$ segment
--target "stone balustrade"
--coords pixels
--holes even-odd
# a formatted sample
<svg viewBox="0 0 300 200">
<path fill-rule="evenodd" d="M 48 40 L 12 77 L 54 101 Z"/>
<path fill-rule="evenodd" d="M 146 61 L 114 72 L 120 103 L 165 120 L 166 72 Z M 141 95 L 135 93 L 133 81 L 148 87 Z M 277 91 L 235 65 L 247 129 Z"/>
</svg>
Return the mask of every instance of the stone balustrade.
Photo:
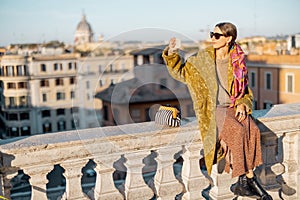
<svg viewBox="0 0 300 200">
<path fill-rule="evenodd" d="M 5 140 L 0 141 L 1 163 L 0 169 L 1 187 L 0 195 L 11 199 L 24 199 L 24 195 L 34 200 L 53 199 L 102 199 L 106 200 L 117 199 L 137 200 L 144 199 L 157 199 L 166 200 L 183 199 L 187 200 L 210 199 L 233 199 L 234 197 L 228 188 L 237 179 L 232 179 L 230 175 L 222 171 L 222 162 L 214 166 L 211 176 L 207 175 L 206 171 L 200 169 L 199 161 L 202 157 L 202 145 L 197 124 L 194 118 L 184 120 L 182 128 L 168 128 L 157 125 L 153 122 L 140 123 L 125 125 L 45 134 L 28 137 Z M 269 111 L 258 111 L 253 114 L 261 131 L 264 164 L 256 169 L 256 173 L 263 186 L 270 192 L 274 199 L 299 199 L 300 175 L 299 167 L 300 157 L 300 104 L 287 104 L 285 105 L 276 105 Z M 17 175 L 20 170 L 30 177 L 29 182 L 32 191 L 11 195 L 12 184 L 11 179 Z M 59 188 L 64 191 L 56 197 L 52 188 L 48 188 L 49 175 L 58 165 L 63 169 L 62 175 L 65 179 L 65 185 Z M 82 184 L 83 169 L 89 161 L 93 161 L 96 174 L 95 182 L 91 190 L 84 193 Z M 125 174 L 122 184 L 116 184 L 117 180 L 113 174 L 121 171 Z M 175 168 L 175 163 L 179 163 L 180 168 Z M 150 174 L 150 179 L 144 178 Z"/>
</svg>

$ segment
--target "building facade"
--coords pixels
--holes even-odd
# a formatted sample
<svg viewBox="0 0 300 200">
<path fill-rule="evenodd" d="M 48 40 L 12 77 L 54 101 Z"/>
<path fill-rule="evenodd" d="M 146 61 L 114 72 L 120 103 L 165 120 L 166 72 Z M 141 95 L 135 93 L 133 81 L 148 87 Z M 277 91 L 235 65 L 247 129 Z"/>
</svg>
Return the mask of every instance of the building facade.
<svg viewBox="0 0 300 200">
<path fill-rule="evenodd" d="M 15 55 L 5 55 L 1 58 L 0 73 L 1 112 L 0 117 L 0 121 L 2 129 L 2 137 L 12 137 L 36 134 L 97 127 L 100 125 L 101 115 L 100 110 L 103 104 L 99 100 L 94 98 L 96 92 L 100 91 L 108 87 L 112 83 L 117 83 L 129 79 L 133 77 L 131 70 L 133 60 L 131 55 L 118 56 L 114 55 L 110 56 L 94 57 L 82 57 L 78 54 L 40 55 L 29 56 Z"/>
<path fill-rule="evenodd" d="M 254 109 L 265 109 L 270 107 L 275 104 L 279 104 L 294 103 L 300 102 L 300 55 L 279 55 L 275 56 L 271 55 L 251 55 L 253 54 L 247 56 L 247 63 L 249 80 L 249 84 L 254 94 Z"/>
</svg>

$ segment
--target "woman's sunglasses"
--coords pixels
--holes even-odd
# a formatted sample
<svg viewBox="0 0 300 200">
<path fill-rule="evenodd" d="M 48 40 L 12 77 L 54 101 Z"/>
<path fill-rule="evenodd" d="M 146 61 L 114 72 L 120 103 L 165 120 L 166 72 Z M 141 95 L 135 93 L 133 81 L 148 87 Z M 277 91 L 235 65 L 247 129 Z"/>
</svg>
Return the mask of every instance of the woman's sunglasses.
<svg viewBox="0 0 300 200">
<path fill-rule="evenodd" d="M 221 36 L 224 36 L 224 34 L 217 33 L 211 32 L 210 31 L 210 36 L 212 39 L 214 36 L 217 41 Z"/>
</svg>

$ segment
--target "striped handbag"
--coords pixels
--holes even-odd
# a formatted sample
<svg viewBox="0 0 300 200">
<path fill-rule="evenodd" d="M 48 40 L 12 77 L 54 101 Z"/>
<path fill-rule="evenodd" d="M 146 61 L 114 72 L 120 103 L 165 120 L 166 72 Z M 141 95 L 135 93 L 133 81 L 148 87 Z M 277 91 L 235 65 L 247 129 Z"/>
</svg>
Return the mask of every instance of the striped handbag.
<svg viewBox="0 0 300 200">
<path fill-rule="evenodd" d="M 172 127 L 179 127 L 180 125 L 181 117 L 180 119 L 180 114 L 179 109 L 178 111 L 175 107 L 167 106 L 160 106 L 158 111 L 157 112 L 155 116 L 155 123 L 162 125 L 166 125 Z"/>
</svg>

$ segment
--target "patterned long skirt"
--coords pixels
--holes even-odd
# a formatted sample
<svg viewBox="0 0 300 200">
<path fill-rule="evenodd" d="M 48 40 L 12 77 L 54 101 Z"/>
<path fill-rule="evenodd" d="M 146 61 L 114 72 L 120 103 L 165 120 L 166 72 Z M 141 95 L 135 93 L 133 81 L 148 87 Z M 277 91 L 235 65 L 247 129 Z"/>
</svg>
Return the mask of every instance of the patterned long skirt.
<svg viewBox="0 0 300 200">
<path fill-rule="evenodd" d="M 260 137 L 260 131 L 255 123 L 251 117 L 247 116 L 247 118 L 241 122 L 238 121 L 235 116 L 235 112 L 233 108 L 221 107 L 217 107 L 216 113 L 216 117 L 218 137 L 220 141 L 222 140 L 226 145 L 226 151 L 227 157 L 226 162 L 225 171 L 229 173 L 232 167 L 232 177 L 240 176 L 246 173 L 262 163 L 262 159 Z"/>
</svg>

